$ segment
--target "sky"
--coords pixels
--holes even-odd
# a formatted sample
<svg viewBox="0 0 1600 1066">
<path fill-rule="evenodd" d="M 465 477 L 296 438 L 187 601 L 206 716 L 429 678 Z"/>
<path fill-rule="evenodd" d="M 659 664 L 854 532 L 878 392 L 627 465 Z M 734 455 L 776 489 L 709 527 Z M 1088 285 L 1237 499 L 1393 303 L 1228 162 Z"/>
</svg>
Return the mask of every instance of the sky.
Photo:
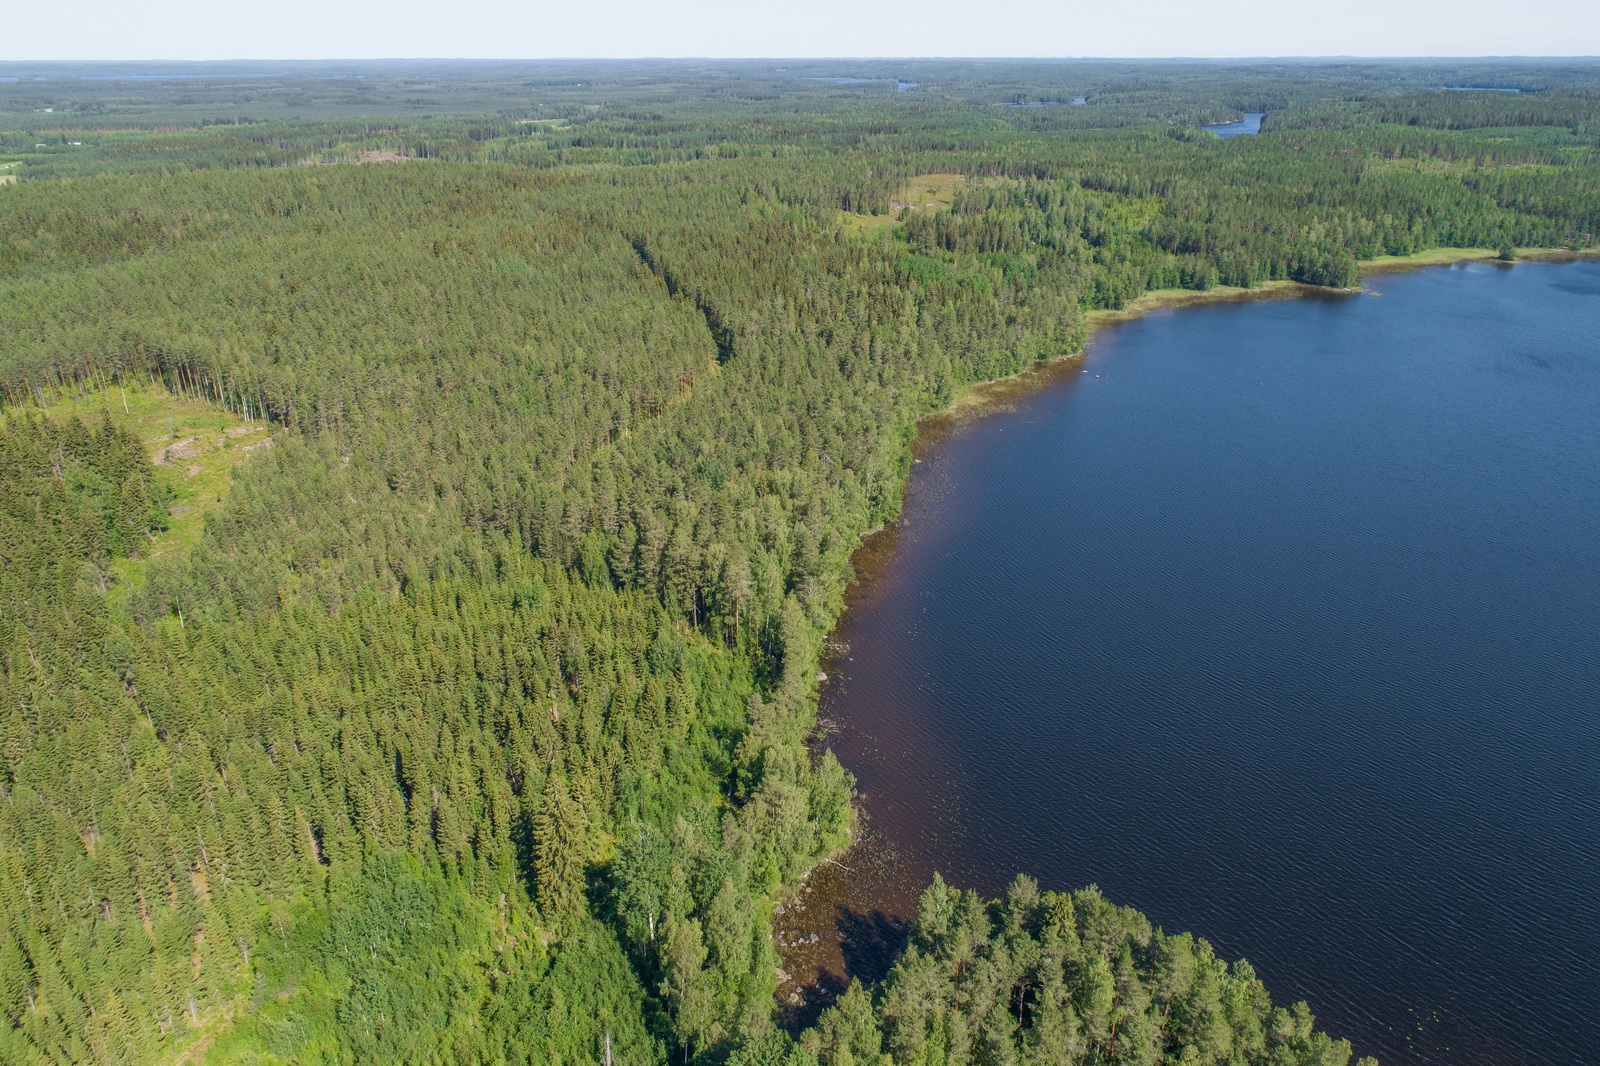
<svg viewBox="0 0 1600 1066">
<path fill-rule="evenodd" d="M 1285 0 L 794 0 L 432 0 L 0 0 L 0 60 L 400 58 L 998 56 L 1059 57 L 1135 57 L 1600 55 L 1600 0 L 1344 0 L 1319 5 Z"/>
</svg>

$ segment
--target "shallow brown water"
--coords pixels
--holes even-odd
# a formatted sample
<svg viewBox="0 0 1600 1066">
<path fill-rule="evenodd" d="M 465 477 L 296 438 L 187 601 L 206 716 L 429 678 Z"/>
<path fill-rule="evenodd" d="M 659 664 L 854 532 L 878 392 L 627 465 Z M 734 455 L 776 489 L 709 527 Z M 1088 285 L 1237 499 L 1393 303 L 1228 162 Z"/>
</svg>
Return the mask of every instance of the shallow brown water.
<svg viewBox="0 0 1600 1066">
<path fill-rule="evenodd" d="M 810 1024 L 854 979 L 870 984 L 884 977 L 904 945 L 908 920 L 939 862 L 937 850 L 917 846 L 922 836 L 901 818 L 918 816 L 895 802 L 898 795 L 926 799 L 940 788 L 928 780 L 929 757 L 938 758 L 935 746 L 926 746 L 913 764 L 893 741 L 886 747 L 851 728 L 845 755 L 853 772 L 872 766 L 872 788 L 858 793 L 859 832 L 849 852 L 817 867 L 798 896 L 779 911 L 774 924 L 785 975 L 778 992 L 782 1019 L 793 1030 Z M 907 529 L 922 528 L 915 515 L 907 515 L 870 535 L 852 558 L 855 579 L 847 593 L 845 612 L 824 653 L 819 743 L 825 748 L 842 732 L 838 714 L 850 712 L 837 698 L 838 681 L 852 673 L 852 636 L 870 636 L 874 605 L 897 590 L 894 567 Z M 1083 369 L 1081 357 L 1046 362 L 1015 378 L 979 385 L 954 410 L 929 417 L 919 426 L 912 481 L 919 506 L 930 505 L 948 491 L 924 458 L 939 456 L 971 422 L 1014 410 L 1014 404 L 1044 389 L 1070 386 Z M 873 700 L 875 722 L 902 721 L 917 714 L 917 686 L 912 678 L 890 674 L 876 679 L 870 695 L 852 690 L 851 707 L 864 697 Z M 942 820 L 955 825 L 957 790 L 946 788 L 951 803 Z"/>
</svg>

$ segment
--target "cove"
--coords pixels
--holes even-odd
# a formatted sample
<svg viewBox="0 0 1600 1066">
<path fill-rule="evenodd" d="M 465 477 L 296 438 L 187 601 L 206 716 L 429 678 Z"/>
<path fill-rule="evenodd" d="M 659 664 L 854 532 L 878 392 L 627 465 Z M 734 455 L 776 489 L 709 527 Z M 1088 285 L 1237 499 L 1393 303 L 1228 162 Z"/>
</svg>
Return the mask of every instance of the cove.
<svg viewBox="0 0 1600 1066">
<path fill-rule="evenodd" d="M 1265 113 L 1252 113 L 1247 113 L 1239 120 L 1228 123 L 1202 125 L 1203 129 L 1207 130 L 1224 139 L 1235 136 L 1259 134 Z"/>
<path fill-rule="evenodd" d="M 1063 889 L 1091 883 L 1165 927 L 1208 937 L 1225 957 L 1248 957 L 1278 1001 L 1306 998 L 1327 1029 L 1385 1063 L 1548 1064 L 1591 1062 L 1600 1032 L 1592 1001 L 1600 942 L 1600 328 L 1600 262 L 1466 266 L 1370 278 L 1366 294 L 1205 305 L 1118 324 L 1097 332 L 1080 362 L 1052 364 L 980 415 L 942 418 L 924 426 L 901 520 L 868 540 L 825 667 L 823 717 L 828 743 L 858 779 L 866 819 L 861 844 L 822 871 L 779 923 L 793 1012 L 814 1011 L 819 992 L 883 970 L 931 873 L 997 895 L 1017 871 Z"/>
</svg>

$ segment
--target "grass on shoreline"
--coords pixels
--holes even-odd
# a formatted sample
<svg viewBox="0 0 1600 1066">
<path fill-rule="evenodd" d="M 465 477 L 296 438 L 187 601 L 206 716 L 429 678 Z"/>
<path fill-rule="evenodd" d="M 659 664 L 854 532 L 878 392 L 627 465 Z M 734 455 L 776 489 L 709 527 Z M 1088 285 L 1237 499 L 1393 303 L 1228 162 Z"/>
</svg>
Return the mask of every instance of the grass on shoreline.
<svg viewBox="0 0 1600 1066">
<path fill-rule="evenodd" d="M 1204 303 L 1247 301 L 1293 295 L 1313 290 L 1313 287 L 1292 281 L 1271 280 L 1249 288 L 1230 286 L 1218 286 L 1205 290 L 1173 288 L 1147 291 L 1128 303 L 1122 309 L 1104 309 L 1088 311 L 1085 316 L 1091 335 L 1095 329 L 1107 324 L 1135 319 L 1155 311 Z"/>
<path fill-rule="evenodd" d="M 1120 309 L 1102 309 L 1085 312 L 1086 341 L 1106 325 L 1137 319 L 1154 312 L 1201 304 L 1287 298 L 1317 292 L 1335 291 L 1286 280 L 1270 280 L 1253 287 L 1217 286 L 1208 290 L 1166 289 L 1146 291 Z M 1082 348 L 1047 359 L 1009 378 L 973 383 L 964 388 L 948 407 L 930 417 L 967 414 L 995 407 L 1031 387 L 1031 378 L 1058 364 L 1081 361 L 1086 349 Z M 1431 249 L 1405 256 L 1383 256 L 1359 262 L 1362 274 L 1382 274 L 1464 262 L 1499 260 L 1499 252 L 1493 249 L 1449 247 Z M 1517 248 L 1515 261 L 1559 261 L 1600 256 L 1600 248 L 1579 250 L 1544 248 Z"/>
<path fill-rule="evenodd" d="M 1392 272 L 1435 265 L 1447 265 L 1459 262 L 1499 260 L 1499 252 L 1493 249 L 1449 247 L 1431 249 L 1403 256 L 1381 256 L 1359 263 L 1363 274 Z M 1528 261 L 1565 261 L 1600 256 L 1600 248 L 1577 249 L 1525 247 L 1513 249 L 1514 259 L 1507 262 Z"/>
<path fill-rule="evenodd" d="M 1380 273 L 1433 265 L 1444 265 L 1459 262 L 1497 259 L 1499 253 L 1495 250 L 1482 248 L 1442 247 L 1400 256 L 1385 255 L 1361 262 L 1360 266 L 1363 273 Z M 1517 250 L 1518 258 L 1523 258 L 1528 249 Z"/>
</svg>

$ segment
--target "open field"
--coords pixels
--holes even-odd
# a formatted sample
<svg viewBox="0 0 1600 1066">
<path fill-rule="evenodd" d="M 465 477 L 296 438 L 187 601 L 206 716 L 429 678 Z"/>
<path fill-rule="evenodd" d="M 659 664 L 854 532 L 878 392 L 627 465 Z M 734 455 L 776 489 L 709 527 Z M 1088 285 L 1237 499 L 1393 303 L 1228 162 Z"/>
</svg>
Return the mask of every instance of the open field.
<svg viewBox="0 0 1600 1066">
<path fill-rule="evenodd" d="M 950 205 L 957 191 L 966 188 L 967 180 L 964 175 L 953 173 L 932 173 L 918 176 L 903 187 L 898 198 L 890 201 L 891 210 L 897 212 L 902 208 L 914 210 L 936 210 Z"/>
<path fill-rule="evenodd" d="M 920 211 L 935 211 L 950 206 L 957 191 L 964 189 L 969 185 L 966 176 L 958 173 L 931 173 L 918 176 L 905 183 L 889 203 L 889 214 L 871 215 L 849 212 L 840 212 L 840 222 L 846 232 L 855 233 L 869 232 L 892 225 L 902 210 Z"/>
<path fill-rule="evenodd" d="M 861 234 L 878 232 L 891 227 L 897 220 L 896 215 L 871 215 L 840 211 L 839 216 L 840 227 L 848 234 Z"/>
<path fill-rule="evenodd" d="M 142 441 L 159 473 L 175 494 L 167 530 L 155 535 L 144 559 L 117 561 L 118 574 L 133 584 L 141 583 L 148 561 L 188 550 L 204 529 L 205 516 L 225 499 L 235 467 L 271 443 L 270 427 L 266 422 L 245 420 L 214 405 L 170 393 L 160 385 L 136 384 L 85 390 L 61 390 L 35 406 L 62 422 L 74 416 L 91 425 L 107 417 L 117 426 L 130 428 Z"/>
</svg>

